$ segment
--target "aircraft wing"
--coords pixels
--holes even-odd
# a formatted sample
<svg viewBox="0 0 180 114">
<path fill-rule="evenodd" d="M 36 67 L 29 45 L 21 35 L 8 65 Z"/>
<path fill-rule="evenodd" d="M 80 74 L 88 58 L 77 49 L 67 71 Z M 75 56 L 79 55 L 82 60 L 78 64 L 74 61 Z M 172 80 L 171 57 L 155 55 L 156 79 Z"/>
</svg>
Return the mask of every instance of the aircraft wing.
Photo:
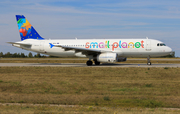
<svg viewBox="0 0 180 114">
<path fill-rule="evenodd" d="M 13 44 L 22 45 L 27 46 L 31 46 L 33 44 L 26 43 L 22 43 L 12 42 L 8 42 L 6 43 Z"/>
<path fill-rule="evenodd" d="M 66 50 L 64 51 L 75 50 L 76 54 L 78 52 L 82 52 L 82 54 L 87 55 L 95 55 L 99 54 L 103 52 L 104 52 L 106 51 L 92 49 L 89 49 L 77 47 L 73 47 L 60 45 L 56 45 L 50 44 L 51 49 L 53 47 L 60 47 L 64 49 Z"/>
</svg>

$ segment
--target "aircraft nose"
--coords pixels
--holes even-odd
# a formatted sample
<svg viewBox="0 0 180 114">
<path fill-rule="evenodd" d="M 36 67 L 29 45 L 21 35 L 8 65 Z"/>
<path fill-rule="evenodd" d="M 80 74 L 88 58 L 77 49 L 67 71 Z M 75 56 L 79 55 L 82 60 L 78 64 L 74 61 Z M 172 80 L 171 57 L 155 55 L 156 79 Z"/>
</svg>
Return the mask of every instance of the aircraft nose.
<svg viewBox="0 0 180 114">
<path fill-rule="evenodd" d="M 169 47 L 167 47 L 166 52 L 170 52 L 171 54 L 172 50 L 170 47 Z"/>
<path fill-rule="evenodd" d="M 167 46 L 166 50 L 164 51 L 168 52 L 166 53 L 173 56 L 173 52 L 171 48 Z"/>
</svg>

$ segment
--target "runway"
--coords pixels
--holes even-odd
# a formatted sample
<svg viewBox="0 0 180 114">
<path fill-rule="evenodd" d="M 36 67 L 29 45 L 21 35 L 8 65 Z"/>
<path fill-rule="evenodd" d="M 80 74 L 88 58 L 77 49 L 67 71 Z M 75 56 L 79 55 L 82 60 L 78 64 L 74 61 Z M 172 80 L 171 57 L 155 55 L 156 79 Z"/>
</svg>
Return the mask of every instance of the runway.
<svg viewBox="0 0 180 114">
<path fill-rule="evenodd" d="M 88 60 L 88 58 L 0 58 L 0 60 Z M 180 59 L 178 58 L 151 58 L 151 60 L 158 61 L 180 61 Z M 146 62 L 147 58 L 127 58 L 128 61 L 141 60 L 145 60 Z"/>
<path fill-rule="evenodd" d="M 0 63 L 0 67 L 180 67 L 180 64 L 156 64 L 148 65 L 144 63 L 130 63 L 122 64 L 124 63 L 120 64 L 110 64 L 106 63 L 102 64 L 95 66 L 97 65 L 88 66 L 84 63 Z"/>
</svg>

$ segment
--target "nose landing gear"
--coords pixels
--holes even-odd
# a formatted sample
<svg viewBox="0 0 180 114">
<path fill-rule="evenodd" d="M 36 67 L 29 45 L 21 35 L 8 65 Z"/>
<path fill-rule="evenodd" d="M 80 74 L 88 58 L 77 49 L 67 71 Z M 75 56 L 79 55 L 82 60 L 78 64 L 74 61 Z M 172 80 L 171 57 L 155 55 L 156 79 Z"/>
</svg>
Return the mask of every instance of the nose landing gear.
<svg viewBox="0 0 180 114">
<path fill-rule="evenodd" d="M 147 59 L 147 65 L 151 65 L 150 58 L 150 56 L 148 56 Z"/>
</svg>

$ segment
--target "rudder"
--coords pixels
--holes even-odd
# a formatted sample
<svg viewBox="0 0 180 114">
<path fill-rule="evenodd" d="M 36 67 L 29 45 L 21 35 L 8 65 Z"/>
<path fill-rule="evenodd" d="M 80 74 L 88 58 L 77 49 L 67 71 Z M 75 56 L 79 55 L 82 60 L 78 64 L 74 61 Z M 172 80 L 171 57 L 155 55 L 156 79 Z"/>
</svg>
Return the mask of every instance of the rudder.
<svg viewBox="0 0 180 114">
<path fill-rule="evenodd" d="M 23 15 L 16 15 L 17 22 L 18 26 L 18 29 L 20 34 L 21 40 L 30 39 L 44 40 L 42 39 L 45 39 L 41 37 L 33 27 Z"/>
</svg>

